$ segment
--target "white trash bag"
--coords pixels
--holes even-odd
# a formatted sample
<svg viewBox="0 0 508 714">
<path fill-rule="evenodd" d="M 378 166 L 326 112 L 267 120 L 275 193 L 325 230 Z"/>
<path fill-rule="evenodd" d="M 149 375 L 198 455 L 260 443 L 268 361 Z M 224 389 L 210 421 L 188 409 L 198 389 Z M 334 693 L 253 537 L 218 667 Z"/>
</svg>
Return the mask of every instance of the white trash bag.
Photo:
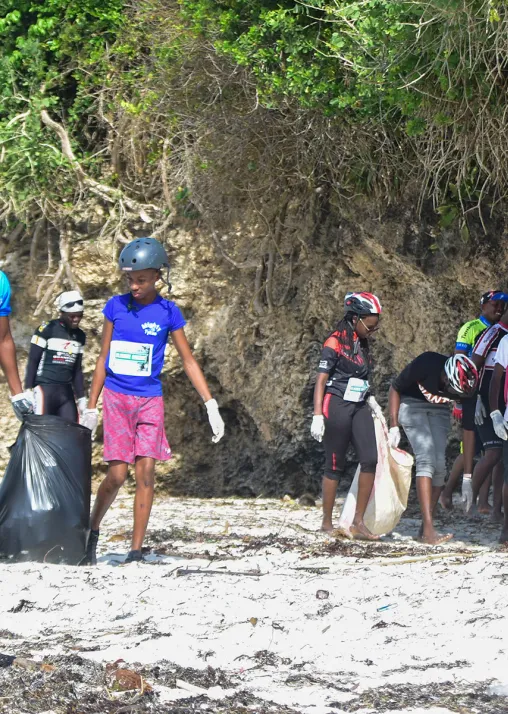
<svg viewBox="0 0 508 714">
<path fill-rule="evenodd" d="M 389 533 L 397 526 L 404 511 L 406 510 L 411 481 L 413 457 L 403 450 L 390 448 L 388 444 L 388 428 L 384 417 L 374 416 L 374 420 L 378 454 L 378 462 L 376 470 L 374 484 L 364 516 L 364 523 L 371 532 L 376 535 L 381 535 Z M 340 516 L 338 528 L 347 536 L 354 519 L 360 466 L 358 466 Z"/>
</svg>

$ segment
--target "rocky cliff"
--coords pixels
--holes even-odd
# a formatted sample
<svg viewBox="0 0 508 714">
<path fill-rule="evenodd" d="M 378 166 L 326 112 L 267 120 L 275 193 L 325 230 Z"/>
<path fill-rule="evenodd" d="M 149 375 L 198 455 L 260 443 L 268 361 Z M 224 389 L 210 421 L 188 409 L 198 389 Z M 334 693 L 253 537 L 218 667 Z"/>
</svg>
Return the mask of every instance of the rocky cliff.
<svg viewBox="0 0 508 714">
<path fill-rule="evenodd" d="M 506 287 L 505 225 L 500 217 L 484 227 L 471 225 L 469 239 L 465 242 L 458 231 L 440 229 L 438 218 L 430 209 L 417 214 L 410 199 L 381 210 L 363 199 L 335 208 L 319 193 L 308 202 L 287 200 L 276 214 L 276 232 L 256 266 L 249 258 L 249 247 L 262 241 L 267 228 L 249 214 L 218 232 L 197 221 L 183 219 L 167 226 L 162 236 L 172 259 L 171 297 L 180 305 L 188 321 L 187 335 L 223 412 L 227 432 L 222 442 L 213 446 L 204 408 L 184 375 L 174 350 L 168 346 L 164 380 L 167 432 L 175 455 L 171 463 L 158 468 L 160 487 L 174 494 L 209 495 L 273 495 L 318 490 L 323 449 L 309 437 L 313 382 L 321 343 L 339 317 L 344 293 L 350 289 L 368 289 L 379 295 L 383 305 L 382 329 L 376 334 L 373 350 L 376 366 L 374 380 L 379 400 L 384 404 L 390 379 L 409 360 L 426 349 L 450 351 L 458 325 L 478 312 L 478 294 L 490 288 Z M 49 229 L 37 248 L 21 237 L 5 245 L 1 266 L 11 280 L 14 294 L 12 326 L 23 370 L 32 329 L 42 320 L 54 315 L 53 299 L 68 283 L 51 284 L 56 268 L 50 252 L 58 253 L 58 235 Z M 103 305 L 110 296 L 123 290 L 121 277 L 114 267 L 122 242 L 90 238 L 96 208 L 91 205 L 87 223 L 69 234 L 69 268 L 87 303 L 83 327 L 89 337 L 84 369 L 90 378 L 99 347 Z M 7 446 L 13 443 L 18 425 L 12 417 L 4 381 L 2 385 L 2 463 L 8 459 Z M 105 469 L 101 461 L 101 429 L 93 455 L 97 474 Z M 133 235 L 148 234 L 152 226 L 141 222 L 131 227 Z M 34 312 L 46 292 L 48 297 L 36 316 Z"/>
</svg>

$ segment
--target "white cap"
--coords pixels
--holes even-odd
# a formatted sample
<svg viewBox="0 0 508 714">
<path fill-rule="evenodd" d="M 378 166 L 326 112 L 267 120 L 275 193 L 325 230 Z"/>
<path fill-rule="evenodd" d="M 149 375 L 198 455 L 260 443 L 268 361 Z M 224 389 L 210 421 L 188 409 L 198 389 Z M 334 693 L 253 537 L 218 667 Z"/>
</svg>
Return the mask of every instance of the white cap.
<svg viewBox="0 0 508 714">
<path fill-rule="evenodd" d="M 84 309 L 84 303 L 83 298 L 79 291 L 74 290 L 72 291 L 63 292 L 56 300 L 56 305 L 60 311 L 70 313 L 81 313 Z"/>
</svg>

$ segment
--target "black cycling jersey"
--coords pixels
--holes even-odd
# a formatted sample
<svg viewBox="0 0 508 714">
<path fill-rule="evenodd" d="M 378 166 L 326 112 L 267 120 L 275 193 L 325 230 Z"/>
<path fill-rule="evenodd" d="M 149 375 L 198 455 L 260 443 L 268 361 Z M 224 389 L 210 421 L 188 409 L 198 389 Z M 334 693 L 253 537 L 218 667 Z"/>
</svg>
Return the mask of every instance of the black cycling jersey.
<svg viewBox="0 0 508 714">
<path fill-rule="evenodd" d="M 457 395 L 442 389 L 441 384 L 441 379 L 448 356 L 429 351 L 421 354 L 405 367 L 402 371 L 392 382 L 393 388 L 402 395 L 428 402 L 434 404 L 444 404 L 457 399 Z"/>
<path fill-rule="evenodd" d="M 59 319 L 55 319 L 39 326 L 32 338 L 25 382 L 25 388 L 32 388 L 37 385 L 54 384 L 73 384 L 78 398 L 84 395 L 84 391 L 82 371 L 82 357 L 86 340 L 85 334 L 80 328 L 72 329 Z"/>
<path fill-rule="evenodd" d="M 369 380 L 369 368 L 368 355 L 361 345 L 359 339 L 355 332 L 352 348 L 347 341 L 345 332 L 334 331 L 325 342 L 322 351 L 317 373 L 327 373 L 329 378 L 326 384 L 325 393 L 331 393 L 343 397 L 347 387 L 349 379 L 353 377 L 364 380 Z"/>
</svg>

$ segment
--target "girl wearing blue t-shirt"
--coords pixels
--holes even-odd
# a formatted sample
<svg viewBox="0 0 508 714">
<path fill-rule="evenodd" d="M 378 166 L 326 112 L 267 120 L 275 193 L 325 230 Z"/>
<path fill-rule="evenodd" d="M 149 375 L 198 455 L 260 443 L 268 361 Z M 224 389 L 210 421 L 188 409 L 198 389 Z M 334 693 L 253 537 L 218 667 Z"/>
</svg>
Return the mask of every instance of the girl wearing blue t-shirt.
<svg viewBox="0 0 508 714">
<path fill-rule="evenodd" d="M 129 465 L 135 463 L 136 491 L 134 505 L 134 524 L 131 549 L 125 562 L 142 561 L 141 550 L 153 501 L 155 460 L 169 460 L 171 452 L 164 430 L 164 410 L 160 375 L 163 365 L 165 347 L 169 334 L 182 360 L 185 372 L 205 403 L 215 443 L 223 437 L 224 427 L 217 403 L 212 397 L 205 378 L 191 351 L 184 332 L 185 321 L 179 308 L 172 302 L 161 297 L 155 287 L 164 266 L 169 270 L 169 261 L 163 246 L 154 238 L 141 238 L 133 241 L 122 250 L 118 266 L 127 276 L 130 292 L 110 299 L 103 310 L 104 318 L 101 350 L 93 376 L 88 406 L 82 423 L 94 432 L 98 421 L 97 402 L 103 389 L 104 460 L 109 462 L 107 475 L 98 490 L 91 517 L 91 530 L 87 547 L 86 563 L 95 564 L 100 523 L 126 479 Z"/>
</svg>

